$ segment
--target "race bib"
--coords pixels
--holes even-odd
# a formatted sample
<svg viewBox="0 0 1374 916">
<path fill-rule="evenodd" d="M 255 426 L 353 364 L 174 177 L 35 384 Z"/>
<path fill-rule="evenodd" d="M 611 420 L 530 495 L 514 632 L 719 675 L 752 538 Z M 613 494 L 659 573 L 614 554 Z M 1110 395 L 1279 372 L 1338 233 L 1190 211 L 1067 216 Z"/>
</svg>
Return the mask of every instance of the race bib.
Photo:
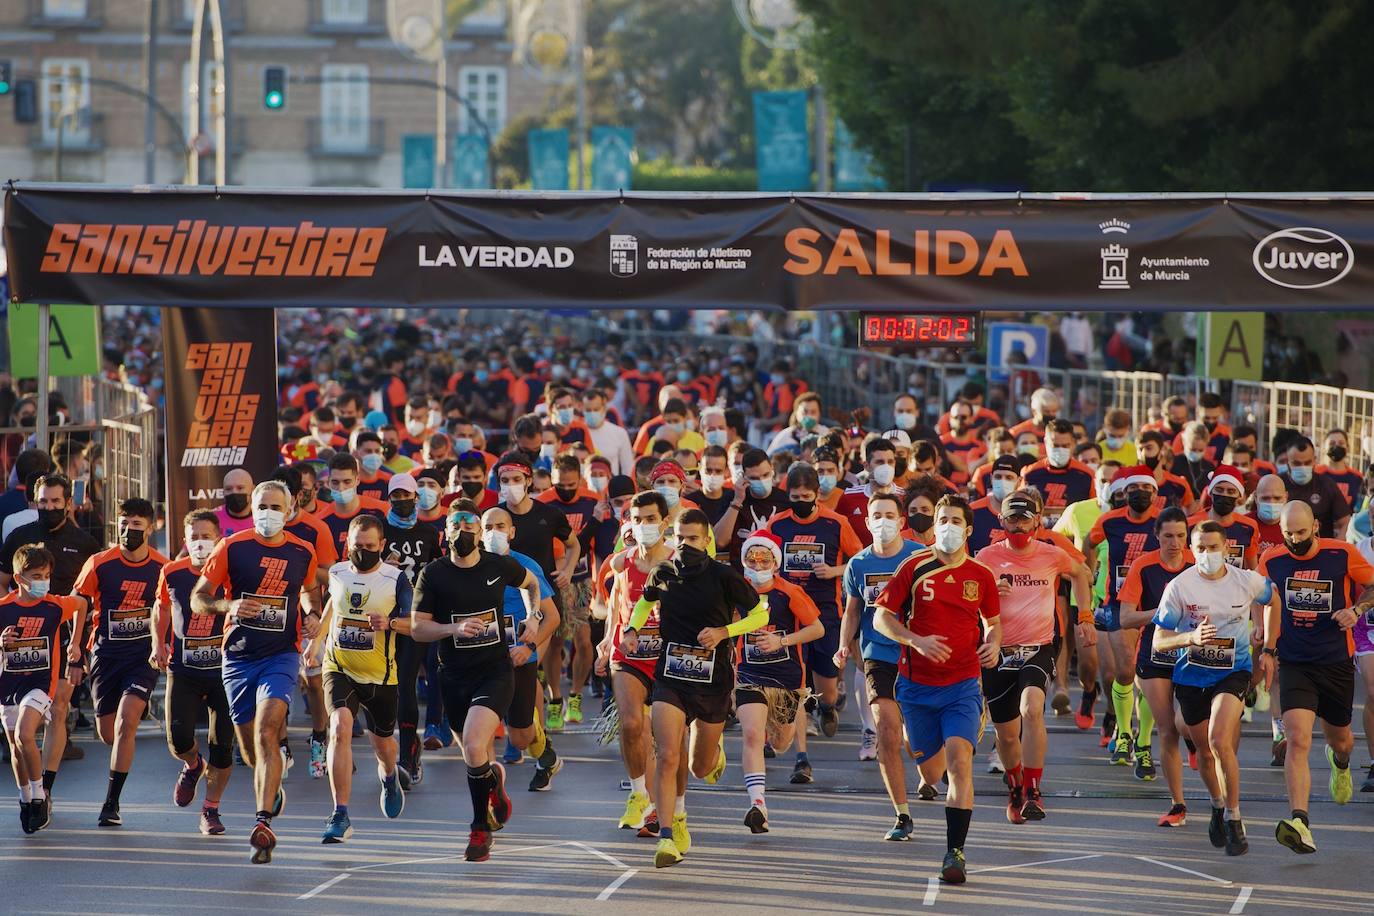
<svg viewBox="0 0 1374 916">
<path fill-rule="evenodd" d="M 1167 667 L 1171 668 L 1175 666 L 1178 660 L 1179 654 L 1179 650 L 1168 650 L 1164 651 L 1152 649 L 1150 656 L 1150 663 L 1157 666 Z"/>
<path fill-rule="evenodd" d="M 189 668 L 202 669 L 220 669 L 222 658 L 221 644 L 223 639 L 218 636 L 201 638 L 189 637 L 182 639 L 181 660 L 183 665 Z"/>
<path fill-rule="evenodd" d="M 375 633 L 371 628 L 370 622 L 367 618 L 349 617 L 340 617 L 335 637 L 335 644 L 338 649 L 357 651 L 372 651 L 375 646 Z"/>
<path fill-rule="evenodd" d="M 664 671 L 666 677 L 687 682 L 706 684 L 712 682 L 715 660 L 714 651 L 700 646 L 675 643 L 668 643 Z"/>
<path fill-rule="evenodd" d="M 1119 593 L 1125 582 L 1128 576 L 1130 567 L 1129 565 L 1118 565 L 1116 568 L 1115 583 L 1115 591 Z"/>
<path fill-rule="evenodd" d="M 112 640 L 134 640 L 146 638 L 151 632 L 151 607 L 144 608 L 113 610 L 107 612 L 108 629 L 107 627 L 108 638 Z"/>
<path fill-rule="evenodd" d="M 513 615 L 506 614 L 502 616 L 506 645 L 508 649 L 512 649 L 516 647 L 517 643 L 516 636 L 516 624 Z"/>
<path fill-rule="evenodd" d="M 1245 551 L 1244 547 L 1232 541 L 1228 541 L 1225 549 L 1226 555 L 1226 562 L 1235 567 L 1239 568 L 1243 568 Z"/>
<path fill-rule="evenodd" d="M 661 655 L 663 647 L 663 641 L 660 630 L 657 626 L 651 627 L 647 626 L 638 633 L 638 640 L 634 652 L 627 655 L 627 659 L 639 661 L 654 661 Z"/>
<path fill-rule="evenodd" d="M 784 629 L 756 631 L 746 635 L 744 654 L 744 661 L 751 664 L 769 664 L 787 661 L 789 657 L 789 647 L 783 646 L 774 652 L 766 652 L 757 645 L 757 640 L 767 632 L 771 632 L 780 637 L 785 637 L 788 631 Z"/>
<path fill-rule="evenodd" d="M 259 614 L 251 619 L 236 619 L 237 624 L 243 627 L 268 632 L 285 633 L 288 612 L 286 596 L 273 596 L 245 593 L 241 597 L 257 601 L 261 606 Z"/>
<path fill-rule="evenodd" d="M 4 652 L 5 672 L 16 674 L 38 672 L 48 670 L 50 666 L 50 648 L 48 635 L 18 639 L 15 649 Z"/>
<path fill-rule="evenodd" d="M 1002 648 L 999 670 L 1020 670 L 1039 650 L 1040 646 L 1013 646 Z"/>
<path fill-rule="evenodd" d="M 1367 627 L 1374 628 L 1374 607 L 1371 607 L 1365 614 L 1365 622 Z"/>
<path fill-rule="evenodd" d="M 1336 609 L 1333 605 L 1334 588 L 1331 580 L 1316 579 L 1316 580 L 1288 577 L 1285 582 L 1285 606 L 1291 614 L 1330 614 Z"/>
<path fill-rule="evenodd" d="M 1199 667 L 1220 670 L 1229 670 L 1234 668 L 1236 657 L 1235 639 L 1223 638 L 1214 640 L 1202 646 L 1189 646 L 1187 656 L 1188 662 Z"/>
<path fill-rule="evenodd" d="M 783 571 L 789 574 L 803 576 L 809 576 L 817 566 L 825 565 L 825 545 L 817 543 L 797 542 L 786 542 L 783 549 Z"/>
<path fill-rule="evenodd" d="M 476 619 L 482 622 L 485 626 L 484 630 L 472 637 L 466 637 L 455 634 L 452 642 L 457 649 L 471 649 L 497 645 L 503 641 L 500 632 L 501 623 L 497 610 L 493 608 L 473 614 L 453 614 L 453 623 L 462 623 L 470 619 Z"/>
</svg>

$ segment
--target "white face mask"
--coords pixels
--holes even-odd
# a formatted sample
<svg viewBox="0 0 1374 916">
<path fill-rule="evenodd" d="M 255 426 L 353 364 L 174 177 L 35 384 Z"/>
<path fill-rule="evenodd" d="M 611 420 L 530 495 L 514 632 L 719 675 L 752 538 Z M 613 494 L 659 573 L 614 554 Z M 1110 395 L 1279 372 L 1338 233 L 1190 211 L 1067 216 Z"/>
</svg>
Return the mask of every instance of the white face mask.
<svg viewBox="0 0 1374 916">
<path fill-rule="evenodd" d="M 502 483 L 500 487 L 499 497 L 500 501 L 508 505 L 514 505 L 523 501 L 526 493 L 526 488 L 524 483 Z"/>
<path fill-rule="evenodd" d="M 49 594 L 51 582 L 50 579 L 36 579 L 27 581 L 27 590 L 30 596 L 35 599 L 40 599 L 44 598 Z"/>
<path fill-rule="evenodd" d="M 588 480 L 591 490 L 596 493 L 601 493 L 606 491 L 609 483 L 609 478 L 602 476 L 590 476 Z"/>
<path fill-rule="evenodd" d="M 753 587 L 760 588 L 771 583 L 774 577 L 774 571 L 770 570 L 756 570 L 746 566 L 743 571 L 746 578 Z"/>
<path fill-rule="evenodd" d="M 423 421 L 413 419 L 406 421 L 406 430 L 411 437 L 417 437 L 424 433 L 427 427 Z"/>
<path fill-rule="evenodd" d="M 655 487 L 655 491 L 664 498 L 670 510 L 676 508 L 680 501 L 680 496 L 679 492 L 676 488 L 669 485 L 661 485 Z"/>
<path fill-rule="evenodd" d="M 879 465 L 871 469 L 870 475 L 872 482 L 883 488 L 892 484 L 895 474 L 895 467 L 892 465 Z"/>
<path fill-rule="evenodd" d="M 896 412 L 894 415 L 894 423 L 897 428 L 906 431 L 912 430 L 917 424 L 917 414 L 906 412 Z"/>
<path fill-rule="evenodd" d="M 1071 453 L 1069 449 L 1065 448 L 1049 448 L 1047 452 L 1048 459 L 1051 466 L 1057 468 L 1063 468 L 1067 466 L 1071 458 Z"/>
<path fill-rule="evenodd" d="M 637 545 L 648 548 L 657 544 L 661 538 L 662 532 L 662 526 L 658 523 L 633 523 L 633 534 Z"/>
<path fill-rule="evenodd" d="M 194 539 L 187 542 L 186 546 L 188 555 L 197 566 L 202 565 L 209 557 L 215 546 L 215 541 L 208 539 Z"/>
<path fill-rule="evenodd" d="M 273 538 L 282 531 L 285 523 L 285 514 L 276 510 L 255 508 L 253 512 L 254 528 L 258 535 L 267 538 Z"/>
<path fill-rule="evenodd" d="M 714 492 L 723 489 L 725 482 L 725 476 L 722 474 L 707 474 L 703 473 L 701 476 L 702 485 L 704 490 Z"/>
<path fill-rule="evenodd" d="M 869 531 L 873 534 L 875 542 L 881 544 L 889 544 L 898 538 L 898 520 L 882 518 L 883 519 L 869 519 L 867 523 Z"/>
<path fill-rule="evenodd" d="M 509 536 L 504 532 L 493 530 L 483 532 L 481 539 L 482 546 L 487 552 L 504 556 L 509 550 Z"/>
<path fill-rule="evenodd" d="M 1199 571 L 1206 575 L 1214 575 L 1223 569 L 1225 565 L 1225 558 L 1224 553 L 1217 551 L 1205 551 L 1197 553 L 1197 564 Z"/>
<path fill-rule="evenodd" d="M 936 545 L 943 553 L 954 553 L 964 545 L 966 538 L 966 532 L 963 525 L 956 523 L 945 523 L 935 525 L 935 539 Z"/>
<path fill-rule="evenodd" d="M 556 445 L 554 444 L 545 443 L 540 445 L 539 454 L 541 458 L 553 458 L 556 453 Z"/>
</svg>

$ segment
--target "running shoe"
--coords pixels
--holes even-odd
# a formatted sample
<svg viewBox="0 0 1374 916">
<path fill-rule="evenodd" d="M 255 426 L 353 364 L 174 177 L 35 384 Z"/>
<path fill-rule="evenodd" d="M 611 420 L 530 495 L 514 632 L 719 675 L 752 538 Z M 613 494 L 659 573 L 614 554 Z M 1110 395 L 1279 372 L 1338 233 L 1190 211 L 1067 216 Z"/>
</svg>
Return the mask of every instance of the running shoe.
<svg viewBox="0 0 1374 916">
<path fill-rule="evenodd" d="M 566 721 L 569 724 L 579 724 L 583 721 L 582 702 L 582 695 L 579 693 L 569 697 Z"/>
<path fill-rule="evenodd" d="M 619 821 L 619 829 L 638 829 L 644 825 L 651 806 L 649 798 L 646 794 L 632 791 L 627 799 L 624 813 Z"/>
<path fill-rule="evenodd" d="M 1016 825 L 1024 824 L 1026 819 L 1023 815 L 1022 809 L 1026 799 L 1021 785 L 1012 785 L 1008 791 L 1008 801 L 1006 807 L 1006 815 L 1009 822 Z"/>
<path fill-rule="evenodd" d="M 507 738 L 505 750 L 502 757 L 502 762 L 508 766 L 517 765 L 523 762 L 524 754 L 522 750 L 514 746 L 510 739 Z"/>
<path fill-rule="evenodd" d="M 494 785 L 489 796 L 491 811 L 497 822 L 503 826 L 509 821 L 512 811 L 512 804 L 505 787 L 505 780 L 506 776 L 504 765 L 498 762 L 492 762 L 491 767 L 494 780 Z"/>
<path fill-rule="evenodd" d="M 1350 801 L 1353 793 L 1352 778 L 1348 760 L 1346 767 L 1342 768 L 1336 764 L 1334 753 L 1329 744 L 1325 749 L 1326 757 L 1331 768 L 1328 787 L 1332 800 L 1339 804 L 1344 805 Z"/>
<path fill-rule="evenodd" d="M 43 799 L 35 799 L 31 804 L 29 811 L 28 827 L 30 832 L 36 833 L 46 828 L 50 824 L 51 806 L 47 796 Z"/>
<path fill-rule="evenodd" d="M 1367 793 L 1374 792 L 1374 763 L 1371 763 L 1368 770 L 1368 773 L 1360 789 L 1361 793 Z"/>
<path fill-rule="evenodd" d="M 279 786 L 277 793 L 274 799 L 273 807 L 271 813 L 272 818 L 278 816 L 283 812 L 286 801 L 286 794 L 283 786 Z"/>
<path fill-rule="evenodd" d="M 431 724 L 426 726 L 423 742 L 423 749 L 431 751 L 436 751 L 445 746 L 441 735 L 439 726 Z"/>
<path fill-rule="evenodd" d="M 1278 843 L 1299 854 L 1310 854 L 1316 852 L 1316 845 L 1308 825 L 1299 818 L 1293 817 L 1278 821 L 1275 834 Z"/>
<path fill-rule="evenodd" d="M 1000 753 L 995 745 L 990 752 L 987 770 L 988 774 L 999 774 L 1004 773 L 1004 768 L 1000 758 Z"/>
<path fill-rule="evenodd" d="M 470 862 L 480 862 L 489 860 L 492 842 L 492 836 L 490 831 L 479 829 L 470 830 L 468 845 L 465 850 L 464 859 Z"/>
<path fill-rule="evenodd" d="M 395 819 L 400 816 L 405 806 L 405 795 L 400 785 L 399 775 L 394 775 L 389 779 L 381 780 L 380 804 L 381 810 L 384 816 L 390 819 Z"/>
<path fill-rule="evenodd" d="M 294 765 L 294 757 L 288 742 L 284 739 L 279 747 L 283 763 L 282 778 L 284 779 L 289 771 Z"/>
<path fill-rule="evenodd" d="M 808 737 L 816 737 L 820 735 L 820 730 L 817 721 L 817 716 L 814 714 L 809 714 L 805 716 L 805 723 L 806 733 Z"/>
<path fill-rule="evenodd" d="M 218 836 L 225 834 L 225 828 L 222 822 L 217 808 L 202 808 L 199 820 L 199 829 L 202 834 L 208 836 Z"/>
<path fill-rule="evenodd" d="M 206 772 L 206 765 L 203 757 L 199 757 L 197 767 L 192 768 L 184 764 L 182 769 L 174 785 L 173 800 L 178 807 L 188 807 L 194 799 L 199 782 Z"/>
<path fill-rule="evenodd" d="M 644 824 L 638 830 L 636 834 L 637 838 L 653 838 L 658 836 L 661 830 L 661 825 L 655 808 L 651 806 L 646 814 Z"/>
<path fill-rule="evenodd" d="M 322 779 L 327 773 L 327 756 L 325 742 L 317 740 L 312 736 L 309 741 L 310 769 L 311 779 Z"/>
<path fill-rule="evenodd" d="M 34 831 L 30 828 L 32 801 L 24 801 L 21 799 L 19 803 L 19 816 L 22 832 L 25 834 L 32 834 Z"/>
<path fill-rule="evenodd" d="M 564 715 L 564 708 L 561 700 L 559 701 L 551 701 L 548 706 L 545 725 L 547 731 L 554 732 L 561 732 L 565 724 Z"/>
<path fill-rule="evenodd" d="M 398 763 L 396 769 L 397 776 L 401 787 L 404 792 L 408 792 L 412 790 L 414 785 L 413 779 L 409 770 L 406 765 Z"/>
<path fill-rule="evenodd" d="M 1085 731 L 1091 730 L 1095 720 L 1093 708 L 1096 698 L 1096 690 L 1084 692 L 1078 709 L 1075 715 L 1075 723 L 1078 729 Z"/>
<path fill-rule="evenodd" d="M 678 848 L 673 838 L 662 837 L 659 841 L 656 850 L 654 862 L 656 868 L 664 868 L 680 863 L 684 857 Z"/>
<path fill-rule="evenodd" d="M 337 810 L 330 815 L 322 836 L 322 844 L 340 844 L 351 837 L 353 833 L 350 819 L 346 813 Z"/>
<path fill-rule="evenodd" d="M 876 761 L 877 757 L 877 739 L 876 732 L 866 729 L 862 732 L 862 738 L 858 756 L 859 761 Z"/>
<path fill-rule="evenodd" d="M 906 814 L 898 814 L 893 826 L 883 838 L 887 841 L 901 842 L 909 841 L 914 831 L 914 824 L 912 818 Z"/>
<path fill-rule="evenodd" d="M 750 830 L 754 834 L 760 834 L 769 832 L 766 808 L 756 805 L 752 805 L 746 814 L 743 822 Z"/>
<path fill-rule="evenodd" d="M 278 841 L 268 821 L 258 820 L 252 830 L 249 839 L 253 852 L 251 858 L 252 864 L 266 864 L 272 861 L 272 853 Z"/>
<path fill-rule="evenodd" d="M 407 771 L 408 772 L 413 786 L 417 786 L 421 784 L 424 772 L 421 755 L 417 753 L 412 763 L 412 768 Z"/>
<path fill-rule="evenodd" d="M 1109 743 L 1113 741 L 1117 732 L 1117 722 L 1115 714 L 1110 709 L 1104 713 L 1101 730 L 1100 743 L 1100 747 L 1108 747 Z"/>
<path fill-rule="evenodd" d="M 1135 756 L 1134 777 L 1142 781 L 1154 781 L 1157 776 L 1157 771 L 1153 761 L 1150 747 L 1136 749 Z"/>
<path fill-rule="evenodd" d="M 953 849 L 946 852 L 938 879 L 943 883 L 950 884 L 963 884 L 967 881 L 966 861 L 962 849 Z"/>
<path fill-rule="evenodd" d="M 727 764 L 727 759 L 724 744 L 724 735 L 722 733 L 719 739 L 719 751 L 717 763 L 703 778 L 706 783 L 713 785 L 718 783 L 726 768 Z"/>
<path fill-rule="evenodd" d="M 1216 848 L 1223 848 L 1226 844 L 1226 829 L 1223 809 L 1213 807 L 1208 830 L 1209 841 Z"/>
<path fill-rule="evenodd" d="M 1053 697 L 1051 705 L 1056 716 L 1065 716 L 1069 714 L 1071 710 L 1071 701 L 1067 692 L 1061 691 L 1056 691 Z"/>
<path fill-rule="evenodd" d="M 688 827 L 686 813 L 674 814 L 671 824 L 674 841 L 680 853 L 685 855 L 690 851 L 692 843 L 691 837 Z"/>
<path fill-rule="evenodd" d="M 1281 767 L 1285 766 L 1287 745 L 1285 736 L 1281 736 L 1273 740 L 1271 747 L 1271 760 L 1269 765 L 1272 767 Z"/>
<path fill-rule="evenodd" d="M 1168 828 L 1181 827 L 1186 826 L 1187 820 L 1187 809 L 1185 804 L 1174 804 L 1168 812 L 1159 819 L 1158 826 Z"/>
<path fill-rule="evenodd" d="M 802 760 L 798 760 L 795 764 L 790 779 L 790 784 L 810 784 L 814 781 L 812 767 L 808 761 Z"/>
<path fill-rule="evenodd" d="M 765 742 L 763 750 L 763 755 L 765 759 L 775 759 L 777 755 L 775 750 L 770 742 Z M 1374 779 L 1374 764 L 1371 767 L 1371 778 Z"/>
<path fill-rule="evenodd" d="M 552 779 L 561 769 L 563 765 L 563 760 L 555 755 L 552 765 L 547 768 L 537 762 L 529 786 L 529 791 L 536 792 L 549 791 Z"/>
<path fill-rule="evenodd" d="M 1133 752 L 1133 740 L 1131 736 L 1119 733 L 1115 738 L 1115 743 L 1110 756 L 1110 764 L 1116 766 L 1126 766 L 1132 764 Z"/>
<path fill-rule="evenodd" d="M 1255 692 L 1255 709 L 1260 712 L 1269 712 L 1272 704 L 1271 695 L 1269 691 L 1262 682 L 1256 685 Z"/>
<path fill-rule="evenodd" d="M 822 704 L 819 709 L 820 725 L 822 734 L 826 737 L 834 737 L 838 730 L 839 718 L 839 714 L 838 709 L 834 706 Z"/>
<path fill-rule="evenodd" d="M 923 801 L 934 801 L 938 796 L 938 790 L 933 784 L 922 781 L 920 784 L 917 791 L 918 798 Z"/>
<path fill-rule="evenodd" d="M 1033 785 L 1025 790 L 1025 802 L 1021 810 L 1021 816 L 1027 821 L 1039 821 L 1045 819 L 1046 814 L 1040 789 Z"/>
<path fill-rule="evenodd" d="M 118 804 L 109 802 L 106 802 L 102 807 L 98 820 L 98 826 L 103 827 L 117 827 L 122 825 L 122 821 Z"/>
<path fill-rule="evenodd" d="M 1249 846 L 1242 821 L 1238 820 L 1227 820 L 1225 831 L 1225 851 L 1228 856 L 1240 856 L 1248 852 Z"/>
</svg>

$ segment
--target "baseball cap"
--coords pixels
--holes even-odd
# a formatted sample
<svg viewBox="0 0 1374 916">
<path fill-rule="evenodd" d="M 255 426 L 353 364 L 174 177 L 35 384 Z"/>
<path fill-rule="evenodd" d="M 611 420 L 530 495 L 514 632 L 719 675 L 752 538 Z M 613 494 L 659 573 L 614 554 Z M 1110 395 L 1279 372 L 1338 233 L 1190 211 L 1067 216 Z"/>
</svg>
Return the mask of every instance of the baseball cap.
<svg viewBox="0 0 1374 916">
<path fill-rule="evenodd" d="M 1023 494 L 1013 494 L 1002 501 L 1000 515 L 1004 518 L 1010 518 L 1020 516 L 1033 518 L 1039 513 L 1038 507 L 1033 500 Z"/>
<path fill-rule="evenodd" d="M 910 448 L 912 444 L 910 437 L 906 431 L 894 429 L 884 433 L 882 438 L 891 441 L 897 446 L 905 448 Z"/>
<path fill-rule="evenodd" d="M 409 472 L 392 475 L 388 484 L 388 494 L 393 493 L 399 490 L 413 493 L 417 491 L 418 487 L 415 479 Z"/>
</svg>

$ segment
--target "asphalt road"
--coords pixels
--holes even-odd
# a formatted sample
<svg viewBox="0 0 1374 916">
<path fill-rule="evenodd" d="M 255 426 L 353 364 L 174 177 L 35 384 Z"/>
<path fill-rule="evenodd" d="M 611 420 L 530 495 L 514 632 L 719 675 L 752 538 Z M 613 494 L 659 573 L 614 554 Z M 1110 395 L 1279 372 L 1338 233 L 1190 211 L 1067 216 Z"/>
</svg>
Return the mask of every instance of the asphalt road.
<svg viewBox="0 0 1374 916">
<path fill-rule="evenodd" d="M 1250 854 L 1230 860 L 1206 841 L 1207 802 L 1195 773 L 1185 773 L 1192 818 L 1183 830 L 1161 830 L 1154 823 L 1168 805 L 1163 782 L 1139 783 L 1125 769 L 1108 766 L 1094 734 L 1079 733 L 1068 719 L 1052 720 L 1046 783 L 1047 821 L 1018 827 L 1005 822 L 1000 778 L 984 774 L 986 757 L 977 761 L 977 805 L 967 846 L 971 881 L 962 888 L 941 887 L 933 880 L 944 850 L 944 819 L 940 802 L 913 802 L 917 838 L 903 845 L 881 840 L 892 819 L 875 764 L 857 762 L 857 725 L 852 709 L 836 739 L 812 738 L 815 786 L 789 786 L 790 757 L 770 762 L 770 834 L 754 836 L 740 823 L 748 802 L 738 764 L 738 731 L 726 740 L 731 764 L 720 787 L 693 786 L 687 800 L 694 847 L 684 864 L 660 871 L 652 867 L 653 842 L 615 828 L 623 804 L 622 771 L 614 748 L 600 748 L 588 725 L 555 738 L 567 764 L 549 793 L 527 793 L 531 762 L 509 768 L 515 815 L 484 864 L 462 862 L 470 806 L 457 747 L 426 755 L 425 778 L 396 822 L 382 818 L 364 739 L 354 742 L 359 766 L 351 812 L 356 834 L 345 845 L 321 846 L 320 833 L 332 808 L 326 780 L 310 780 L 304 759 L 305 719 L 298 706 L 291 725 L 299 761 L 287 780 L 288 808 L 275 823 L 281 842 L 271 866 L 251 866 L 246 838 L 251 823 L 250 772 L 236 767 L 222 806 L 228 835 L 206 839 L 195 830 L 198 807 L 176 809 L 169 798 L 178 769 L 156 724 L 144 723 L 122 806 L 124 827 L 102 830 L 94 826 L 106 784 L 107 752 L 87 732 L 77 736 L 88 756 L 63 767 L 56 789 L 53 824 L 39 835 L 23 836 L 12 806 L 0 821 L 0 885 L 11 894 L 0 911 L 26 914 L 284 912 L 359 914 L 455 911 L 530 913 L 626 913 L 686 904 L 708 912 L 883 913 L 887 912 L 1189 914 L 1374 913 L 1374 882 L 1368 869 L 1374 842 L 1374 794 L 1359 794 L 1343 808 L 1326 799 L 1326 763 L 1315 747 L 1312 817 L 1319 853 L 1300 858 L 1272 840 L 1273 822 L 1287 813 L 1281 770 L 1268 768 L 1267 728 L 1257 720 L 1242 743 L 1243 812 L 1251 840 Z M 1368 764 L 1361 739 L 1355 761 Z"/>
</svg>

